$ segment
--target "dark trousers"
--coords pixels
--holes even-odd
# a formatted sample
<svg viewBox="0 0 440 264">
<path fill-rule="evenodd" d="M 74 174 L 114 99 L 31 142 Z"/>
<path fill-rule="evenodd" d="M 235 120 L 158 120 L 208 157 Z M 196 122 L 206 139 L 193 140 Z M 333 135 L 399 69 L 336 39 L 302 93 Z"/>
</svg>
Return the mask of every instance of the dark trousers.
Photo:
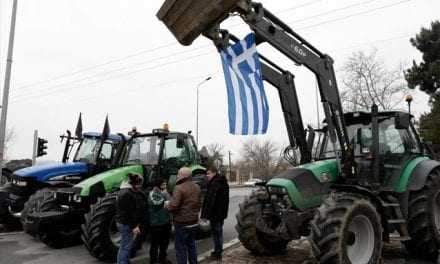
<svg viewBox="0 0 440 264">
<path fill-rule="evenodd" d="M 170 239 L 171 228 L 171 224 L 164 224 L 166 225 L 156 226 L 151 226 L 150 229 L 151 238 L 150 253 L 150 262 L 152 263 L 156 263 L 160 261 L 165 261 L 167 258 L 167 251 Z"/>
<path fill-rule="evenodd" d="M 224 221 L 210 221 L 212 237 L 214 244 L 214 254 L 220 257 L 223 251 L 223 229 Z"/>
<path fill-rule="evenodd" d="M 188 263 L 193 264 L 197 264 L 197 254 L 195 237 L 198 227 L 187 227 L 183 226 L 175 225 L 175 244 L 176 256 L 177 264 L 186 264 Z"/>
</svg>

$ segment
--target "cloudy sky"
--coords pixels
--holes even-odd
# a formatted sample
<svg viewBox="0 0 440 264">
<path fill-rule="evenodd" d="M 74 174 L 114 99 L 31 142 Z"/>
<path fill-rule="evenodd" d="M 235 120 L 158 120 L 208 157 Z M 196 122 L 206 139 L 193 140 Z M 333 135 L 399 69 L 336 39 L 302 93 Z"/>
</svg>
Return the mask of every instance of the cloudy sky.
<svg viewBox="0 0 440 264">
<path fill-rule="evenodd" d="M 60 160 L 62 146 L 59 142 L 59 136 L 67 129 L 74 130 L 79 111 L 83 113 L 84 131 L 101 131 L 105 116 L 109 115 L 112 132 L 127 132 L 134 125 L 140 130 L 146 132 L 165 123 L 169 123 L 172 130 L 186 131 L 195 130 L 196 114 L 196 85 L 209 75 L 213 78 L 200 88 L 199 146 L 215 142 L 221 143 L 237 157 L 240 145 L 248 137 L 228 135 L 228 126 L 226 93 L 219 55 L 209 41 L 200 38 L 190 47 L 181 47 L 155 15 L 163 1 L 149 0 L 19 0 L 10 102 L 7 123 L 17 134 L 6 155 L 11 158 L 31 157 L 33 130 L 38 128 L 40 136 L 49 139 L 49 155 L 42 159 Z M 431 21 L 439 18 L 440 0 L 299 0 L 295 1 L 275 0 L 260 0 L 263 4 L 323 52 L 331 55 L 335 60 L 335 66 L 338 70 L 351 53 L 360 50 L 369 51 L 375 48 L 389 67 L 420 60 L 421 55 L 409 44 L 409 38 L 417 33 L 422 26 L 428 27 Z M 261 47 L 260 51 L 294 73 L 305 122 L 316 123 L 315 93 L 315 81 L 313 75 L 303 68 L 296 66 L 268 47 Z M 270 138 L 281 144 L 287 144 L 287 137 L 278 96 L 275 89 L 267 84 L 266 89 L 269 101 L 270 119 L 268 134 L 257 138 Z M 12 0 L 0 0 L 0 63 L 1 79 L 3 84 Z M 236 17 L 223 25 L 240 37 L 249 33 L 249 29 Z M 429 109 L 426 95 L 413 91 L 415 97 L 414 110 L 418 116 Z"/>
</svg>

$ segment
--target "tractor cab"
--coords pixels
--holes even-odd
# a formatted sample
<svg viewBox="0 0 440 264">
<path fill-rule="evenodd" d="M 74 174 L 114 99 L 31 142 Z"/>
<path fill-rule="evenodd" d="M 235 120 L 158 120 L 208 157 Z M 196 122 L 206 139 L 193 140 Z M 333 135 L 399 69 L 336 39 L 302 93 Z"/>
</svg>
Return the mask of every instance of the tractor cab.
<svg viewBox="0 0 440 264">
<path fill-rule="evenodd" d="M 413 125 L 410 121 L 412 116 L 404 112 L 392 111 L 380 112 L 377 117 L 378 121 L 378 151 L 377 155 L 379 160 L 380 179 L 376 179 L 384 186 L 390 186 L 395 184 L 399 179 L 408 162 L 419 156 L 423 155 L 423 146 Z M 374 143 L 372 129 L 372 114 L 367 112 L 351 112 L 344 114 L 348 135 L 354 150 L 355 159 L 358 165 L 358 175 L 372 175 L 372 165 L 374 153 Z M 324 128 L 320 145 L 315 147 L 320 149 L 315 156 L 317 160 L 336 159 L 335 155 L 340 155 L 339 149 L 335 153 L 334 146 L 340 146 L 337 144 L 333 145 L 329 139 L 326 128 Z M 372 179 L 364 179 L 359 183 L 366 186 Z"/>
<path fill-rule="evenodd" d="M 84 133 L 84 136 L 81 140 L 72 162 L 81 162 L 87 164 L 90 170 L 91 175 L 107 170 L 121 162 L 118 159 L 119 149 L 124 147 L 125 136 L 117 135 L 110 135 L 103 141 L 101 137 L 101 133 L 92 132 Z"/>
<path fill-rule="evenodd" d="M 143 168 L 145 181 L 143 182 L 148 186 L 156 179 L 160 177 L 169 180 L 170 192 L 174 187 L 177 177 L 177 173 L 180 168 L 184 166 L 193 167 L 196 169 L 193 173 L 193 179 L 203 187 L 206 185 L 203 168 L 199 166 L 200 162 L 200 157 L 195 144 L 193 137 L 189 134 L 177 132 L 171 132 L 166 129 L 154 129 L 151 134 L 135 134 L 129 143 L 129 148 L 127 152 L 125 164 L 130 165 L 140 164 Z"/>
</svg>

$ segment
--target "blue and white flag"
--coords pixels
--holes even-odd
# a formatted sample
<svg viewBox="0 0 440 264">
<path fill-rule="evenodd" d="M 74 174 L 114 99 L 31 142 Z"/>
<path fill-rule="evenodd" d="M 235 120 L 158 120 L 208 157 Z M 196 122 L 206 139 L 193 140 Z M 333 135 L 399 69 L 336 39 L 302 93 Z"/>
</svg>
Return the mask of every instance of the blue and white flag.
<svg viewBox="0 0 440 264">
<path fill-rule="evenodd" d="M 247 135 L 264 134 L 267 132 L 269 115 L 269 109 L 266 95 L 264 90 L 261 66 L 256 48 L 255 38 L 254 34 L 250 34 L 242 40 L 230 46 L 221 52 L 221 56 L 227 89 L 228 100 L 229 128 L 231 134 L 242 135 Z"/>
</svg>

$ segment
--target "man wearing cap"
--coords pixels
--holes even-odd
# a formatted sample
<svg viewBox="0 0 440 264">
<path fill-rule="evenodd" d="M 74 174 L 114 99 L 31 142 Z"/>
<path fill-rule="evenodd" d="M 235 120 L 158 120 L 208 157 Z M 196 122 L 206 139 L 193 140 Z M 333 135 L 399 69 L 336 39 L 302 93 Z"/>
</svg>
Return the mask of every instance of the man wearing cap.
<svg viewBox="0 0 440 264">
<path fill-rule="evenodd" d="M 197 232 L 199 219 L 199 213 L 201 205 L 200 196 L 201 191 L 199 186 L 192 181 L 191 176 L 191 169 L 187 167 L 183 167 L 178 172 L 176 184 L 171 201 L 164 206 L 172 213 L 175 230 L 175 247 L 177 264 L 197 264 L 197 253 L 195 241 L 195 233 Z"/>
</svg>

